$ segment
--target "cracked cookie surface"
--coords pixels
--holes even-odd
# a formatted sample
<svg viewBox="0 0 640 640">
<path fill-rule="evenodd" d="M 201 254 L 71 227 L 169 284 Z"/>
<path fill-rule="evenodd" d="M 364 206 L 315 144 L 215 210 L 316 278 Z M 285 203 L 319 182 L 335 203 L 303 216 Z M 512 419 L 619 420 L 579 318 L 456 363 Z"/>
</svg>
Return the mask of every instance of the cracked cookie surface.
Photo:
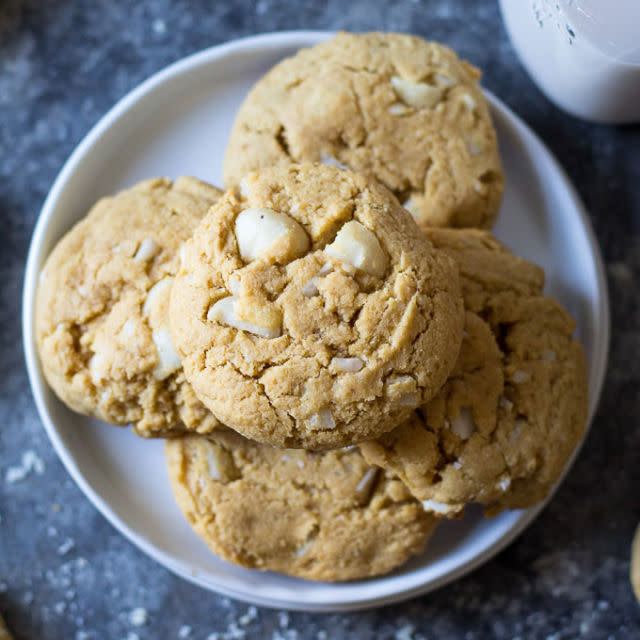
<svg viewBox="0 0 640 640">
<path fill-rule="evenodd" d="M 468 230 L 434 230 L 427 233 L 435 246 L 448 253 L 460 266 L 461 284 L 467 313 L 463 341 L 456 366 L 443 389 L 404 424 L 374 441 L 360 445 L 366 460 L 398 474 L 429 511 L 450 516 L 458 516 L 469 502 L 483 503 L 490 515 L 507 508 L 525 508 L 543 499 L 560 476 L 584 430 L 587 417 L 588 393 L 584 353 L 578 340 L 574 338 L 575 323 L 555 300 L 543 295 L 544 274 L 540 268 L 513 255 L 487 232 Z"/>
<path fill-rule="evenodd" d="M 421 226 L 491 227 L 500 206 L 504 182 L 497 142 L 486 99 L 477 83 L 481 73 L 445 46 L 405 34 L 383 33 L 352 34 L 342 33 L 331 40 L 303 50 L 276 65 L 251 90 L 238 112 L 225 155 L 224 182 L 228 188 L 237 185 L 245 174 L 259 168 L 296 162 L 323 162 L 368 173 L 392 190 Z"/>
<path fill-rule="evenodd" d="M 226 560 L 247 568 L 276 571 L 313 580 L 335 581 L 362 578 L 386 573 L 423 550 L 437 523 L 410 494 L 400 480 L 366 463 L 356 447 L 319 453 L 277 449 L 247 439 L 228 430 L 205 437 L 187 437 L 166 442 L 166 454 L 170 478 L 176 501 L 193 528 L 214 552 Z"/>
<path fill-rule="evenodd" d="M 455 363 L 461 339 L 463 316 L 457 272 L 453 261 L 434 249 L 388 190 L 360 175 L 321 165 L 293 165 L 256 172 L 243 180 L 243 195 L 230 190 L 210 211 L 183 250 L 184 259 L 171 295 L 171 326 L 177 348 L 182 353 L 184 370 L 199 397 L 222 422 L 250 438 L 282 447 L 320 449 L 350 445 L 392 429 L 417 406 L 437 393 Z M 258 247 L 262 247 L 257 257 L 242 259 Z"/>
<path fill-rule="evenodd" d="M 45 376 L 57 395 L 73 410 L 119 425 L 132 424 L 135 432 L 144 437 L 171 435 L 187 430 L 209 432 L 219 423 L 196 397 L 184 374 L 170 337 L 168 314 L 170 288 L 178 265 L 178 248 L 191 234 L 208 209 L 222 194 L 219 190 L 194 178 L 182 177 L 174 182 L 164 178 L 146 180 L 114 196 L 102 199 L 58 243 L 47 260 L 40 277 L 36 301 L 36 326 L 38 347 Z"/>
</svg>

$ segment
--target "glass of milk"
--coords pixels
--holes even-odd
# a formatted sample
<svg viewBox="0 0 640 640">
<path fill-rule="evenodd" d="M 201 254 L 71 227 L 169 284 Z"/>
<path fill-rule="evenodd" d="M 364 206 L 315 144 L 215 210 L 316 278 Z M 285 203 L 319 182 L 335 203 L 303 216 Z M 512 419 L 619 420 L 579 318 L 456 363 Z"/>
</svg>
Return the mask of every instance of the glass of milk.
<svg viewBox="0 0 640 640">
<path fill-rule="evenodd" d="M 573 115 L 590 120 L 609 123 L 626 123 L 640 121 L 640 0 L 500 0 L 502 15 L 511 40 L 523 64 L 541 90 L 556 104 Z"/>
</svg>

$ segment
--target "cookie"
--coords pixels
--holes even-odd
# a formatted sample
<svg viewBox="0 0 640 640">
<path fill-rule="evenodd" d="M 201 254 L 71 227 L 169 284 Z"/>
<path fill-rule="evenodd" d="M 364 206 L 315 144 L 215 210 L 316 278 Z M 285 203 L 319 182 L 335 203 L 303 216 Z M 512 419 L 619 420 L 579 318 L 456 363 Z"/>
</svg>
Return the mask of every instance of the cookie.
<svg viewBox="0 0 640 640">
<path fill-rule="evenodd" d="M 225 424 L 252 439 L 287 448 L 325 449 L 354 444 L 390 430 L 438 391 L 456 362 L 464 317 L 454 262 L 430 245 L 412 219 L 386 188 L 357 174 L 322 165 L 293 165 L 259 171 L 246 177 L 243 195 L 230 190 L 210 211 L 184 248 L 182 266 L 171 292 L 171 323 L 175 344 L 183 358 L 184 371 L 199 398 Z"/>
<path fill-rule="evenodd" d="M 313 580 L 334 581 L 358 579 L 386 573 L 422 551 L 437 523 L 410 494 L 400 480 L 367 463 L 355 447 L 319 453 L 278 449 L 246 439 L 230 430 L 205 437 L 191 436 L 166 442 L 166 453 L 170 479 L 177 503 L 197 533 L 217 555 L 228 561 L 246 568 L 275 571 Z"/>
<path fill-rule="evenodd" d="M 574 338 L 575 323 L 556 301 L 542 294 L 544 274 L 540 268 L 515 256 L 485 231 L 436 230 L 428 233 L 435 245 L 459 260 L 465 305 L 467 309 L 464 336 L 457 364 L 441 392 L 398 428 L 360 447 L 367 460 L 399 475 L 414 495 L 422 501 L 426 510 L 449 516 L 458 516 L 469 502 L 485 504 L 489 516 L 507 508 L 526 508 L 543 499 L 560 476 L 584 430 L 588 408 L 588 393 L 584 353 L 578 340 Z"/>
<path fill-rule="evenodd" d="M 412 213 L 420 226 L 490 227 L 499 211 L 504 183 L 496 136 L 485 97 L 478 84 L 480 72 L 445 46 L 404 34 L 385 33 L 341 34 L 279 63 L 253 87 L 238 112 L 225 155 L 224 182 L 228 188 L 240 183 L 245 174 L 255 169 L 294 162 L 323 162 L 368 173 L 387 186 Z"/>
<path fill-rule="evenodd" d="M 186 380 L 171 340 L 168 319 L 169 292 L 178 264 L 178 248 L 190 235 L 207 210 L 222 194 L 219 190 L 194 178 L 183 177 L 174 182 L 168 179 L 149 179 L 112 197 L 102 199 L 59 242 L 49 257 L 41 274 L 36 299 L 36 321 L 37 341 L 44 373 L 53 390 L 73 410 L 119 425 L 132 424 L 136 434 L 146 437 L 175 434 L 185 430 L 210 432 L 218 422 L 196 397 Z"/>
</svg>

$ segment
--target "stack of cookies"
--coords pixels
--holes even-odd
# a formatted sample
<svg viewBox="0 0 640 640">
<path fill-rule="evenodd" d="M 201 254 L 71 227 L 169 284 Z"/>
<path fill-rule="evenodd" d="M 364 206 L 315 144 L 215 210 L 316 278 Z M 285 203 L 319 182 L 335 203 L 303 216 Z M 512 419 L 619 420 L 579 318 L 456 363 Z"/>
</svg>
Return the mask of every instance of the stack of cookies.
<svg viewBox="0 0 640 640">
<path fill-rule="evenodd" d="M 43 369 L 53 390 L 70 408 L 117 425 L 130 425 L 141 437 L 164 437 L 173 493 L 189 522 L 216 554 L 235 564 L 318 580 L 349 580 L 386 573 L 422 551 L 441 518 L 459 518 L 469 503 L 481 503 L 489 516 L 506 509 L 528 507 L 543 499 L 559 477 L 583 431 L 588 411 L 584 352 L 574 336 L 575 323 L 555 300 L 545 296 L 543 269 L 515 256 L 486 230 L 496 217 L 504 184 L 496 139 L 477 71 L 446 47 L 403 34 L 342 34 L 280 63 L 255 85 L 239 111 L 225 156 L 225 193 L 195 178 L 151 179 L 100 202 L 57 245 L 43 270 L 37 297 L 37 337 Z"/>
</svg>

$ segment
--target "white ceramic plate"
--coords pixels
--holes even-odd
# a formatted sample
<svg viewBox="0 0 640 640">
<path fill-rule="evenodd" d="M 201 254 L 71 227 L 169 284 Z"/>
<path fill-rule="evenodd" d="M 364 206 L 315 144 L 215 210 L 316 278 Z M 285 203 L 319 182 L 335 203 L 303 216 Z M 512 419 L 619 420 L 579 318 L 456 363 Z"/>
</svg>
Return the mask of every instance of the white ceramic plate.
<svg viewBox="0 0 640 640">
<path fill-rule="evenodd" d="M 215 47 L 182 60 L 159 73 L 121 100 L 90 132 L 67 161 L 46 200 L 32 239 L 25 280 L 23 328 L 27 366 L 36 403 L 49 437 L 66 468 L 85 494 L 113 525 L 142 550 L 179 575 L 210 590 L 261 605 L 310 610 L 347 610 L 389 603 L 432 590 L 472 570 L 506 546 L 534 519 L 542 507 L 504 513 L 493 519 L 483 519 L 478 509 L 471 509 L 462 521 L 442 524 L 424 555 L 389 576 L 345 584 L 331 585 L 236 568 L 212 555 L 187 524 L 173 500 L 165 468 L 162 441 L 142 441 L 127 430 L 110 427 L 67 410 L 46 386 L 36 354 L 33 327 L 34 295 L 40 268 L 56 241 L 99 199 L 149 176 L 191 174 L 220 185 L 223 154 L 235 112 L 251 85 L 279 59 L 330 36 L 323 32 L 291 32 L 258 36 Z M 590 416 L 594 413 L 604 376 L 609 334 L 607 293 L 601 259 L 588 219 L 571 184 L 553 157 L 529 129 L 495 97 L 489 96 L 501 144 L 508 185 L 495 233 L 519 254 L 544 266 L 548 273 L 547 292 L 561 299 L 576 319 L 587 354 L 591 389 Z"/>
</svg>

